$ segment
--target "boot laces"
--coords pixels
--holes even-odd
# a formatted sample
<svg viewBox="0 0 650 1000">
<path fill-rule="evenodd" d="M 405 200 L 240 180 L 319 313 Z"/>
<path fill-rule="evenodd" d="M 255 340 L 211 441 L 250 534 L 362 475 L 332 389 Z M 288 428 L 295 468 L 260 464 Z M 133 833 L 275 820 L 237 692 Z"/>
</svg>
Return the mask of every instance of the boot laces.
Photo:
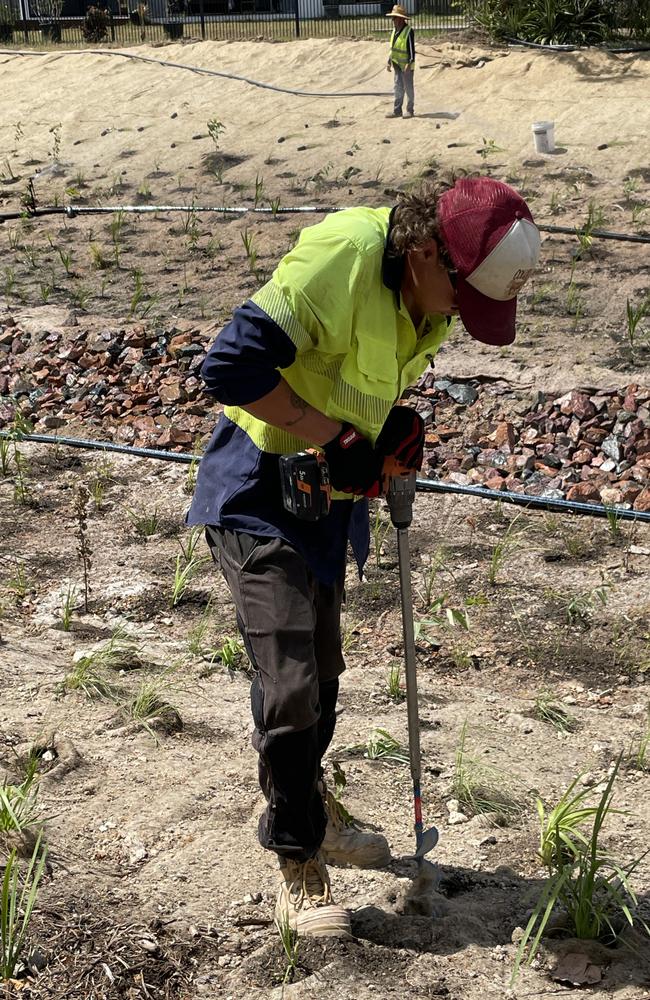
<svg viewBox="0 0 650 1000">
<path fill-rule="evenodd" d="M 296 866 L 295 875 L 289 890 L 292 899 L 298 904 L 307 899 L 312 906 L 329 905 L 332 901 L 331 890 L 326 870 L 318 858 L 313 858 Z"/>
</svg>

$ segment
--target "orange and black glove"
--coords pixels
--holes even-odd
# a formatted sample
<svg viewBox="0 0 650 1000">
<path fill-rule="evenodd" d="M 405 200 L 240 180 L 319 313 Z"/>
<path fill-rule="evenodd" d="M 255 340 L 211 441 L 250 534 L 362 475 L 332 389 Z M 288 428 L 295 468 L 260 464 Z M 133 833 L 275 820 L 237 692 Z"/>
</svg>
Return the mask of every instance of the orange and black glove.
<svg viewBox="0 0 650 1000">
<path fill-rule="evenodd" d="M 370 441 L 347 422 L 338 434 L 329 442 L 322 447 L 329 467 L 330 481 L 333 488 L 341 492 L 370 497 L 376 497 L 380 494 L 383 457 L 381 453 L 375 450 Z"/>
<path fill-rule="evenodd" d="M 408 470 L 420 470 L 423 462 L 424 450 L 425 425 L 421 416 L 411 407 L 398 405 L 393 407 L 390 411 L 382 429 L 378 436 L 375 447 L 377 452 L 383 457 L 394 456 L 397 461 Z"/>
</svg>

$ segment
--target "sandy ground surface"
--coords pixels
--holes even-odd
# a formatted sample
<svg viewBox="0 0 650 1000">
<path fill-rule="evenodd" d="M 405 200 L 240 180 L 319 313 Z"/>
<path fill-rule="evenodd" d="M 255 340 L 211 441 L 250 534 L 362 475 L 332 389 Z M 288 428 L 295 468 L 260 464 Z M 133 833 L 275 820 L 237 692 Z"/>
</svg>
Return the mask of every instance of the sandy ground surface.
<svg viewBox="0 0 650 1000">
<path fill-rule="evenodd" d="M 625 753 L 616 802 L 631 813 L 611 817 L 606 847 L 627 863 L 647 848 L 650 782 L 637 753 L 648 727 L 648 528 L 624 526 L 619 536 L 600 523 L 526 514 L 495 584 L 487 582 L 490 563 L 514 516 L 477 503 L 419 498 L 413 540 L 417 618 L 428 619 L 427 586 L 470 614 L 470 632 L 425 625 L 420 647 L 426 816 L 441 827 L 438 915 L 404 915 L 400 902 L 412 874 L 409 772 L 345 752 L 379 725 L 406 742 L 405 709 L 385 693 L 391 665 L 401 657 L 397 576 L 390 532 L 362 584 L 351 573 L 344 629 L 348 660 L 338 729 L 328 764 L 338 760 L 349 778 L 344 800 L 354 814 L 386 832 L 396 860 L 383 872 L 334 871 L 334 891 L 353 910 L 354 944 L 299 946 L 298 982 L 281 986 L 286 962 L 271 922 L 274 864 L 255 844 L 260 803 L 249 733 L 247 677 L 206 655 L 235 634 L 232 604 L 216 572 L 206 566 L 173 610 L 169 598 L 187 496 L 184 472 L 116 458 L 109 463 L 28 448 L 32 505 L 16 502 L 12 475 L 0 480 L 3 620 L 0 653 L 0 764 L 16 780 L 30 748 L 45 750 L 41 793 L 52 857 L 33 926 L 43 962 L 23 996 L 76 997 L 436 997 L 472 1000 L 565 992 L 551 976 L 563 952 L 582 951 L 573 941 L 549 940 L 539 963 L 509 987 L 516 938 L 541 889 L 535 794 L 552 803 L 575 776 L 598 789 L 619 753 Z M 383 204 L 416 176 L 455 166 L 486 170 L 523 188 L 539 221 L 579 226 L 591 214 L 619 232 L 648 232 L 648 55 L 571 54 L 552 56 L 441 43 L 420 43 L 416 119 L 387 122 L 390 100 L 383 48 L 370 42 L 307 41 L 289 44 L 208 43 L 128 51 L 245 75 L 280 86 L 322 91 L 387 90 L 385 97 L 301 98 L 107 55 L 0 56 L 0 212 L 13 210 L 32 176 L 38 204 L 241 204 L 264 204 Z M 82 323 L 87 313 L 146 321 L 225 318 L 289 246 L 303 220 L 281 217 L 218 220 L 189 212 L 115 224 L 116 216 L 7 222 L 0 226 L 0 294 L 16 313 L 60 302 Z M 648 295 L 648 246 L 597 240 L 576 259 L 576 238 L 547 237 L 540 271 L 522 301 L 518 342 L 492 353 L 458 335 L 436 359 L 440 374 L 506 376 L 517 391 L 648 383 L 647 322 L 630 342 L 625 309 Z M 449 826 L 455 756 L 465 721 L 470 757 L 490 768 L 488 784 L 510 790 L 523 809 L 504 826 L 493 827 L 481 816 Z M 106 673 L 118 703 L 60 691 L 75 652 L 108 640 L 118 625 L 134 636 L 145 665 Z M 633 949 L 595 947 L 588 957 L 603 982 L 583 988 L 584 995 L 641 1000 L 650 988 L 647 945 L 639 939 Z M 90 614 L 83 614 L 78 593 L 70 632 L 59 627 L 67 583 L 81 584 L 72 506 L 79 483 L 102 480 L 101 502 L 88 516 L 93 558 Z M 176 733 L 133 726 L 120 711 L 143 680 L 160 677 L 184 724 Z M 549 157 L 534 154 L 530 125 L 539 118 L 555 120 L 558 151 Z M 576 720 L 562 732 L 538 716 L 545 690 Z M 136 534 L 132 513 L 153 513 L 159 521 L 147 542 Z M 648 861 L 643 859 L 633 876 L 647 920 Z M 206 125 L 215 118 L 226 125 L 216 149 Z M 244 253 L 242 234 L 257 240 L 255 267 Z M 203 620 L 206 635 L 191 654 L 187 641 Z"/>
</svg>

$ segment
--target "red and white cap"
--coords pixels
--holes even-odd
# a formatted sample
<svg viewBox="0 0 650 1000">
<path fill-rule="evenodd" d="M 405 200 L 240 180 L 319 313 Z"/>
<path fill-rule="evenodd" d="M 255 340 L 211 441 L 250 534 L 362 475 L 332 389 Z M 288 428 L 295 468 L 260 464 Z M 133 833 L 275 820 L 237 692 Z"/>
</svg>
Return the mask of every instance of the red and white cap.
<svg viewBox="0 0 650 1000">
<path fill-rule="evenodd" d="M 473 338 L 491 345 L 507 345 L 515 340 L 516 295 L 537 266 L 540 249 L 540 236 L 526 202 L 513 188 L 493 178 L 478 177 L 460 179 L 439 198 L 438 215 L 440 232 L 450 259 L 457 270 L 457 304 L 464 325 Z"/>
</svg>

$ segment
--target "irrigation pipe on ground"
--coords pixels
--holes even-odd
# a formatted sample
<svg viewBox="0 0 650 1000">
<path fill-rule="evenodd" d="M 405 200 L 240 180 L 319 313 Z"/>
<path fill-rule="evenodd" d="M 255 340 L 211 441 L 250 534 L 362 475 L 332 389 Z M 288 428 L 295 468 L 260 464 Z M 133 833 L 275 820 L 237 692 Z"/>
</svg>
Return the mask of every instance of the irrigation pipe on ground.
<svg viewBox="0 0 650 1000">
<path fill-rule="evenodd" d="M 532 509 L 576 514 L 595 517 L 615 517 L 621 520 L 650 523 L 650 512 L 642 512 L 619 507 L 534 496 L 507 491 L 497 491 L 482 487 L 464 486 L 433 480 L 417 478 L 416 489 L 420 492 L 445 493 L 507 503 Z M 16 441 L 27 441 L 52 445 L 119 453 L 147 459 L 153 459 L 190 465 L 200 462 L 200 456 L 146 448 L 139 448 L 119 444 L 37 434 L 18 434 L 14 432 L 0 431 L 0 439 Z"/>
<path fill-rule="evenodd" d="M 254 206 L 225 206 L 173 205 L 143 205 L 83 206 L 73 204 L 66 206 L 58 206 L 38 208 L 26 206 L 19 212 L 7 213 L 0 213 L 0 223 L 27 217 L 36 219 L 40 216 L 63 215 L 70 219 L 85 215 L 115 214 L 119 212 L 131 214 L 153 214 L 175 212 L 191 212 L 241 216 L 247 214 L 257 214 L 275 217 L 279 215 L 296 214 L 326 214 L 342 211 L 351 206 L 288 206 L 284 207 Z M 537 227 L 540 231 L 552 234 L 563 234 L 637 243 L 650 243 L 650 235 L 622 233 L 598 229 L 582 229 L 575 227 L 536 223 Z"/>
<path fill-rule="evenodd" d="M 155 64 L 171 68 L 184 70 L 202 75 L 224 78 L 244 83 L 251 86 L 300 97 L 321 98 L 376 97 L 392 97 L 392 91 L 318 92 L 302 91 L 261 82 L 237 74 L 193 66 L 115 50 L 77 49 L 54 53 L 46 52 L 42 53 L 28 50 L 0 50 L 0 55 L 37 56 L 55 55 L 59 56 L 68 55 L 80 55 L 91 54 L 105 56 L 115 56 L 142 62 Z"/>
</svg>

